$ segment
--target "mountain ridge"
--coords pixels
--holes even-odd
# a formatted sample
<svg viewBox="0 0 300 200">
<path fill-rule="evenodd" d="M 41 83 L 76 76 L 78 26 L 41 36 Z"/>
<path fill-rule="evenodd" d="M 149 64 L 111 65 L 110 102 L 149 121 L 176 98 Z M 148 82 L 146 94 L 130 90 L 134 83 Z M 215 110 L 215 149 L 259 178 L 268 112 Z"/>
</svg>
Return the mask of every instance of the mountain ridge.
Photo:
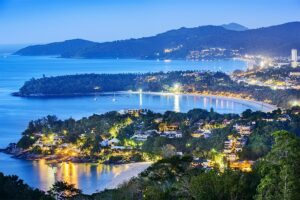
<svg viewBox="0 0 300 200">
<path fill-rule="evenodd" d="M 284 56 L 289 55 L 291 47 L 300 49 L 300 22 L 290 22 L 284 24 L 254 29 L 249 29 L 242 31 L 229 30 L 221 26 L 215 26 L 211 25 L 188 28 L 183 27 L 178 29 L 171 30 L 148 37 L 113 41 L 100 43 L 87 40 L 79 39 L 68 40 L 61 42 L 56 42 L 43 45 L 35 45 L 26 47 L 16 52 L 15 55 L 31 56 L 58 55 L 65 58 L 125 58 L 148 59 L 186 59 L 192 52 L 212 48 L 223 48 L 230 51 L 237 50 L 242 54 L 264 54 L 274 56 Z M 223 57 L 233 57 L 229 52 Z"/>
<path fill-rule="evenodd" d="M 231 23 L 220 25 L 224 28 L 230 30 L 239 31 L 243 31 L 248 30 L 248 28 L 240 24 L 232 22 L 233 23 Z"/>
</svg>

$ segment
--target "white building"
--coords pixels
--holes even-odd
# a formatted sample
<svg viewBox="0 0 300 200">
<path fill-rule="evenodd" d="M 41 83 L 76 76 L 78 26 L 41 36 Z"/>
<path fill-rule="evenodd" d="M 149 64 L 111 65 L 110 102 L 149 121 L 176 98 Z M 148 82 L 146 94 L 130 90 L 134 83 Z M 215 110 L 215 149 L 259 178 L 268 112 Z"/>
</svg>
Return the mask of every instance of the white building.
<svg viewBox="0 0 300 200">
<path fill-rule="evenodd" d="M 297 67 L 298 65 L 298 60 L 297 49 L 292 49 L 291 52 L 291 61 L 292 67 Z"/>
<path fill-rule="evenodd" d="M 298 60 L 297 53 L 297 49 L 292 49 L 291 52 L 291 61 L 293 62 L 297 62 Z"/>
</svg>

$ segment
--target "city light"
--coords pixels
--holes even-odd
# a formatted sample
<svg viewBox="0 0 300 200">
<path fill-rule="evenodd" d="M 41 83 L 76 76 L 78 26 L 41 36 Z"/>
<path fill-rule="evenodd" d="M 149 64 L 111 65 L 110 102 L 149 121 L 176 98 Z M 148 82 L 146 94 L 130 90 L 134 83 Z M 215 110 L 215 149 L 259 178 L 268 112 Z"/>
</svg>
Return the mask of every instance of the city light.
<svg viewBox="0 0 300 200">
<path fill-rule="evenodd" d="M 300 100 L 292 100 L 294 101 L 290 101 L 289 104 L 292 106 L 300 106 Z"/>
<path fill-rule="evenodd" d="M 173 92 L 175 93 L 179 93 L 181 90 L 181 85 L 179 83 L 175 83 L 173 86 Z"/>
</svg>

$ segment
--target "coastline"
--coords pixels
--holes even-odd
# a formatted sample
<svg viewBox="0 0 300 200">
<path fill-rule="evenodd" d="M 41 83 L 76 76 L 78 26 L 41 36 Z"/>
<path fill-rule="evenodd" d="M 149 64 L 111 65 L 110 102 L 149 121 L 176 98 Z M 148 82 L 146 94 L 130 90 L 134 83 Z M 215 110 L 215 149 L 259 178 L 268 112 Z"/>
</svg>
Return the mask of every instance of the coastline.
<svg viewBox="0 0 300 200">
<path fill-rule="evenodd" d="M 45 160 L 47 164 L 57 164 L 65 162 L 77 163 L 94 164 L 116 165 L 129 164 L 143 162 L 153 162 L 151 161 L 142 161 L 144 160 L 138 161 L 129 161 L 121 160 L 113 162 L 109 161 L 104 161 L 104 162 L 99 159 L 95 158 L 83 157 L 68 156 L 56 155 L 55 154 L 51 155 L 44 155 L 31 153 L 26 150 L 21 149 L 16 147 L 12 148 L 11 145 L 13 144 L 10 144 L 7 148 L 1 149 L 0 148 L 0 153 L 3 153 L 11 156 L 12 158 L 17 159 L 28 161 L 34 161 Z"/>
<path fill-rule="evenodd" d="M 14 96 L 26 98 L 66 98 L 90 96 L 98 95 L 113 94 L 138 94 L 159 95 L 163 96 L 166 95 L 172 96 L 176 95 L 195 96 L 209 97 L 235 100 L 239 102 L 246 102 L 247 104 L 258 105 L 264 108 L 262 111 L 266 112 L 270 112 L 278 108 L 278 106 L 268 103 L 260 101 L 258 101 L 254 99 L 245 99 L 232 96 L 227 96 L 211 94 L 191 93 L 181 93 L 161 92 L 157 92 L 145 91 L 141 92 L 137 91 L 118 91 L 114 92 L 108 92 L 88 93 L 82 93 L 62 94 L 46 94 L 48 95 L 42 94 L 22 95 L 21 95 L 17 92 L 11 94 Z"/>
<path fill-rule="evenodd" d="M 176 95 L 189 96 L 195 96 L 210 97 L 222 99 L 235 100 L 240 102 L 244 102 L 242 101 L 252 104 L 259 105 L 263 107 L 267 108 L 267 110 L 261 110 L 265 112 L 270 112 L 277 109 L 278 107 L 275 105 L 252 99 L 246 99 L 235 97 L 219 95 L 210 94 L 192 93 L 179 93 L 161 92 L 147 92 L 131 91 L 129 92 L 123 92 L 125 93 L 124 94 L 128 93 L 131 94 L 138 94 L 143 93 L 141 94 L 159 95 L 168 95 L 172 96 Z M 118 93 L 124 93 L 121 92 Z"/>
<path fill-rule="evenodd" d="M 16 175 L 23 180 L 33 188 L 38 188 L 44 191 L 48 191 L 52 185 L 58 180 L 65 181 L 74 184 L 78 187 L 83 190 L 84 194 L 91 194 L 109 189 L 114 189 L 124 182 L 129 181 L 132 177 L 136 177 L 155 162 L 140 162 L 120 164 L 87 163 L 74 163 L 70 162 L 54 163 L 49 163 L 42 159 L 33 161 L 18 159 L 12 157 L 4 152 L 0 152 L 0 170 L 7 175 Z M 93 183 L 85 181 L 93 174 Z M 21 166 L 21 169 L 29 169 L 29 173 L 23 173 L 18 166 Z M 7 163 L 7 165 L 3 164 Z"/>
</svg>

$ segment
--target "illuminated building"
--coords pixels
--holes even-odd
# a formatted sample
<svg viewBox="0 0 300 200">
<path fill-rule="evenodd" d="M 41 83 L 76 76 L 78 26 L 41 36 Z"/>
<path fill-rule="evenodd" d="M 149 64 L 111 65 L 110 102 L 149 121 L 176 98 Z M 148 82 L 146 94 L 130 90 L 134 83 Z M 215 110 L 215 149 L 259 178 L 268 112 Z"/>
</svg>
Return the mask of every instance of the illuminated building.
<svg viewBox="0 0 300 200">
<path fill-rule="evenodd" d="M 297 49 L 292 49 L 291 52 L 291 63 L 292 67 L 297 67 L 298 66 L 298 62 Z"/>
</svg>

